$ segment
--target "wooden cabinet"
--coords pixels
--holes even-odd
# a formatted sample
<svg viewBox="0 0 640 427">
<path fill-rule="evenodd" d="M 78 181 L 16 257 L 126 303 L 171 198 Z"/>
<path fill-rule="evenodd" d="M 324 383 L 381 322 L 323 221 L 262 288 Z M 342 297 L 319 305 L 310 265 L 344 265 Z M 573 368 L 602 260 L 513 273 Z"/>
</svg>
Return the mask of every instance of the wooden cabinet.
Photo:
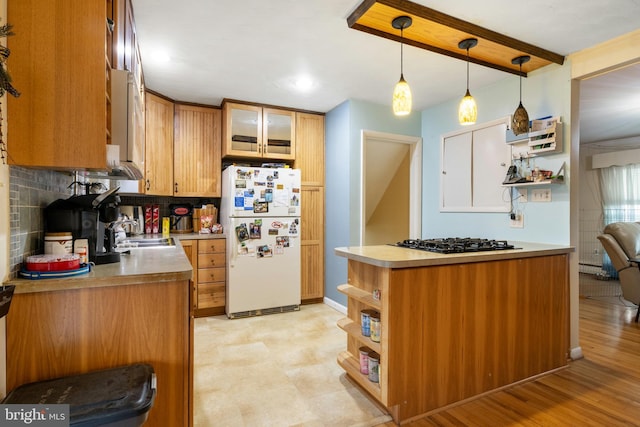
<svg viewBox="0 0 640 427">
<path fill-rule="evenodd" d="M 398 424 L 421 415 L 566 366 L 569 348 L 569 311 L 568 254 L 562 254 L 444 265 L 435 265 L 401 268 L 390 268 L 348 259 L 348 283 L 337 288 L 348 297 L 348 315 L 337 323 L 347 334 L 347 349 L 338 356 L 338 362 L 352 379 L 388 410 Z M 359 370 L 359 348 L 365 345 L 379 354 L 379 383 L 373 382 Z M 380 314 L 381 338 L 378 344 L 361 333 L 360 313 L 364 309 L 376 309 Z M 375 290 L 380 292 L 380 300 L 372 298 Z"/>
<path fill-rule="evenodd" d="M 192 287 L 193 291 L 193 309 L 195 317 L 201 317 L 224 314 L 225 310 L 226 282 L 226 239 L 218 238 L 216 239 L 209 239 L 187 240 L 181 241 L 183 248 L 193 267 Z"/>
<path fill-rule="evenodd" d="M 180 104 L 175 104 L 173 164 L 174 187 L 172 195 L 183 197 L 221 197 L 221 109 Z"/>
<path fill-rule="evenodd" d="M 13 25 L 16 36 L 7 38 L 6 43 L 11 52 L 9 64 L 14 86 L 22 93 L 19 98 L 7 97 L 6 115 L 11 128 L 7 144 L 9 164 L 30 167 L 39 167 L 63 170 L 106 170 L 106 148 L 110 118 L 108 114 L 109 101 L 108 90 L 110 48 L 106 48 L 111 38 L 106 11 L 111 2 L 91 1 L 72 2 L 61 0 L 20 0 L 7 2 L 7 22 Z"/>
<path fill-rule="evenodd" d="M 152 364 L 156 375 L 158 392 L 145 426 L 192 426 L 189 410 L 192 395 L 191 379 L 193 327 L 189 315 L 189 296 L 186 280 L 137 283 L 113 286 L 84 287 L 73 289 L 14 294 L 10 311 L 6 318 L 6 346 L 7 356 L 6 385 L 8 391 L 26 383 L 141 362 Z"/>
<path fill-rule="evenodd" d="M 197 259 L 196 255 L 197 251 L 197 243 L 193 240 L 180 240 L 180 243 L 191 265 L 193 270 L 192 275 L 190 282 L 190 291 L 191 293 L 190 298 L 191 302 L 190 315 L 194 317 L 197 306 L 196 272 L 195 270 L 197 267 Z"/>
<path fill-rule="evenodd" d="M 198 240 L 197 265 L 197 307 L 196 316 L 216 314 L 223 314 L 225 305 L 226 285 L 226 239 L 208 239 L 204 240 Z"/>
<path fill-rule="evenodd" d="M 307 186 L 303 185 L 301 189 L 301 272 L 301 300 L 305 303 L 321 302 L 324 296 L 324 186 Z"/>
<path fill-rule="evenodd" d="M 151 93 L 147 93 L 146 100 L 146 138 L 145 186 L 144 193 L 151 195 L 172 196 L 174 187 L 173 170 L 174 102 Z"/>
<path fill-rule="evenodd" d="M 224 102 L 222 107 L 223 113 L 223 146 L 222 153 L 223 157 L 236 157 L 293 160 L 296 154 L 295 148 L 296 142 L 296 127 L 295 112 L 283 109 L 269 108 L 254 105 L 229 102 Z"/>
<path fill-rule="evenodd" d="M 147 93 L 147 134 L 145 180 L 146 186 L 145 193 L 154 195 L 188 197 L 221 197 L 221 112 L 219 108 L 195 106 L 176 103 L 155 94 Z"/>
<path fill-rule="evenodd" d="M 297 112 L 296 117 L 296 156 L 293 167 L 301 170 L 301 295 L 303 303 L 321 302 L 324 295 L 324 202 L 325 168 L 324 115 Z"/>
</svg>

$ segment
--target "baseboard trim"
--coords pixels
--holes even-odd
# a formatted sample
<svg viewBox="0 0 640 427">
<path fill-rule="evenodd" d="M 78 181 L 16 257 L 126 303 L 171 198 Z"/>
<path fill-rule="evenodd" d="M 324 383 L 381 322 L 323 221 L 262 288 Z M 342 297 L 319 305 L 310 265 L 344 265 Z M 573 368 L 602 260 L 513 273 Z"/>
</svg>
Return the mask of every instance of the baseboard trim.
<svg viewBox="0 0 640 427">
<path fill-rule="evenodd" d="M 337 302 L 326 297 L 324 297 L 323 303 L 327 305 L 339 312 L 340 312 L 346 315 L 347 313 L 347 307 L 341 304 L 337 303 Z"/>
</svg>

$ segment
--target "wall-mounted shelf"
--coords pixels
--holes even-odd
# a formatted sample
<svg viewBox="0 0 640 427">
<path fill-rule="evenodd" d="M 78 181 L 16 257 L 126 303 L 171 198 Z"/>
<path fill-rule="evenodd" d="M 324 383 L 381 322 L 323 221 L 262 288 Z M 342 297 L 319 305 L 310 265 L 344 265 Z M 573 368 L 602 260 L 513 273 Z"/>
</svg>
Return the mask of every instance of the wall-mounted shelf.
<svg viewBox="0 0 640 427">
<path fill-rule="evenodd" d="M 546 179 L 538 181 L 529 181 L 510 184 L 502 184 L 503 187 L 521 187 L 538 186 L 558 184 L 564 184 L 565 162 L 563 164 L 555 175 L 554 174 L 555 178 Z"/>
<path fill-rule="evenodd" d="M 521 146 L 520 150 L 524 156 L 526 149 L 526 157 L 532 157 L 551 154 L 558 153 L 563 151 L 562 124 L 559 117 L 547 117 L 547 118 L 531 120 L 531 130 L 528 134 L 514 135 L 511 129 L 507 129 L 506 134 L 506 143 L 515 146 Z"/>
<path fill-rule="evenodd" d="M 555 184 L 562 184 L 564 183 L 564 179 L 545 179 L 547 180 L 526 182 L 510 184 L 504 184 L 501 186 L 506 187 L 518 187 L 539 186 Z"/>
<path fill-rule="evenodd" d="M 533 120 L 531 131 L 528 136 L 529 155 L 534 156 L 542 154 L 551 154 L 563 151 L 562 124 L 559 120 L 559 116 L 547 119 L 539 120 Z"/>
</svg>

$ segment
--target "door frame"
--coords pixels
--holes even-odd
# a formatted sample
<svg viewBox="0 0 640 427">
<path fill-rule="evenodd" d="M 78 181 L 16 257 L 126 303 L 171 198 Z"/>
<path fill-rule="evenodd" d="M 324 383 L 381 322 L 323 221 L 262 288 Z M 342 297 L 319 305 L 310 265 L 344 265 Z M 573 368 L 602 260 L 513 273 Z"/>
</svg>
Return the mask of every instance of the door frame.
<svg viewBox="0 0 640 427">
<path fill-rule="evenodd" d="M 406 238 L 421 238 L 422 210 L 422 138 L 420 137 L 388 133 L 366 130 L 362 129 L 361 134 L 360 161 L 361 165 L 360 184 L 360 218 L 359 245 L 364 245 L 365 219 L 365 179 L 366 173 L 365 155 L 368 142 L 377 141 L 393 143 L 401 143 L 410 145 L 410 157 L 409 222 L 409 236 Z"/>
</svg>

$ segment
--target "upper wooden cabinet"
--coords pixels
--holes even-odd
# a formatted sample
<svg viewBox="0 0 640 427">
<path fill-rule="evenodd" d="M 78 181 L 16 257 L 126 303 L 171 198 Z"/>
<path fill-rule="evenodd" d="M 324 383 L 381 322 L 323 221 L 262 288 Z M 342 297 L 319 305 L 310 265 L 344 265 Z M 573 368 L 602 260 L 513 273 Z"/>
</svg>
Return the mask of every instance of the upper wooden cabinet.
<svg viewBox="0 0 640 427">
<path fill-rule="evenodd" d="M 174 102 L 150 93 L 146 93 L 146 140 L 145 147 L 146 151 L 145 172 L 145 186 L 144 193 L 151 195 L 172 196 L 174 187 L 173 170 L 174 121 Z"/>
<path fill-rule="evenodd" d="M 253 105 L 225 102 L 223 106 L 223 143 L 222 156 L 229 157 L 262 158 L 286 160 L 291 160 L 295 159 L 296 129 L 295 112 L 283 109 L 269 108 Z"/>
<path fill-rule="evenodd" d="M 175 109 L 174 136 L 174 159 L 173 163 L 174 185 L 173 196 L 188 197 L 221 197 L 221 109 L 180 104 L 176 104 Z"/>
<path fill-rule="evenodd" d="M 301 170 L 301 177 L 302 185 L 325 186 L 325 115 L 298 112 L 296 115 L 296 158 L 293 167 Z"/>
<path fill-rule="evenodd" d="M 111 37 L 106 11 L 111 2 L 92 1 L 38 0 L 7 1 L 7 21 L 14 26 L 15 36 L 7 38 L 6 42 L 11 54 L 8 62 L 14 85 L 22 94 L 18 99 L 7 95 L 7 120 L 10 126 L 7 136 L 8 162 L 13 165 L 69 170 L 106 170 L 106 145 L 108 138 L 108 81 L 110 68 L 107 45 Z"/>
</svg>

